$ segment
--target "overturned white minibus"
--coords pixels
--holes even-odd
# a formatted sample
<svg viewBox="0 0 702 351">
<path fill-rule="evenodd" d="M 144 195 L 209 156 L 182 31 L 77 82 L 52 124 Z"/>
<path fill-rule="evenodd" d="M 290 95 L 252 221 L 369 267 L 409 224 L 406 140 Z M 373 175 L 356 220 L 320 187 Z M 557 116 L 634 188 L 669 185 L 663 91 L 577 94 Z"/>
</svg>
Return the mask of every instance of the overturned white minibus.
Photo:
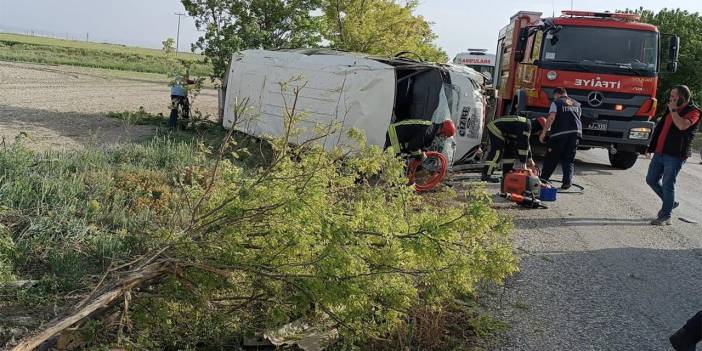
<svg viewBox="0 0 702 351">
<path fill-rule="evenodd" d="M 303 131 L 292 142 L 308 140 L 319 132 L 319 126 L 337 126 L 336 132 L 318 141 L 326 148 L 349 144 L 345 131 L 351 128 L 364 130 L 369 144 L 386 145 L 386 134 L 389 125 L 395 121 L 419 118 L 439 123 L 444 119 L 451 118 L 457 128 L 451 159 L 457 163 L 471 159 L 480 144 L 484 122 L 484 98 L 482 92 L 483 76 L 469 67 L 451 64 L 434 64 L 402 58 L 385 58 L 320 49 L 277 50 L 247 50 L 233 55 L 220 102 L 223 106 L 223 125 L 229 129 L 234 122 L 234 106 L 237 101 L 248 100 L 248 105 L 257 113 L 257 117 L 237 125 L 237 129 L 257 137 L 275 137 L 284 134 L 283 111 L 295 99 L 292 89 L 282 87 L 300 86 L 296 110 L 304 114 L 297 127 Z"/>
</svg>

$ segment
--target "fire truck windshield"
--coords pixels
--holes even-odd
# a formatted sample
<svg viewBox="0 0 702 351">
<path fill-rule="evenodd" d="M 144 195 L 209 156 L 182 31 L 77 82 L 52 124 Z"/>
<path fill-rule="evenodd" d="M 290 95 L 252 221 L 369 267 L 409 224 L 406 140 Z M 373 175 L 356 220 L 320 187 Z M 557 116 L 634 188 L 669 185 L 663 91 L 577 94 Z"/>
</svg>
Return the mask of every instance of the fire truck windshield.
<svg viewBox="0 0 702 351">
<path fill-rule="evenodd" d="M 543 66 L 553 68 L 584 70 L 592 72 L 651 76 L 656 74 L 658 62 L 658 33 L 645 31 L 611 28 L 563 26 L 558 32 L 545 34 L 541 61 Z"/>
</svg>

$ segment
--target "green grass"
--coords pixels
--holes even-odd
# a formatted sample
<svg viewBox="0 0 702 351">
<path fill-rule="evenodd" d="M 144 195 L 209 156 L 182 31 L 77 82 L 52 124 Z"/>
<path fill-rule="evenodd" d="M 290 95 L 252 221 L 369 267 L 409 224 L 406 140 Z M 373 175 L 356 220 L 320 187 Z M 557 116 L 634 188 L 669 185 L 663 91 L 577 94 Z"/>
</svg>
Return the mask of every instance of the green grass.
<svg viewBox="0 0 702 351">
<path fill-rule="evenodd" d="M 163 51 L 156 49 L 136 47 L 132 47 L 124 45 L 104 43 L 99 43 L 61 39 L 41 37 L 21 35 L 22 34 L 0 33 L 0 41 L 10 41 L 34 45 L 57 46 L 80 49 L 96 50 L 111 51 L 119 53 L 127 53 L 145 55 L 163 56 L 166 54 Z M 181 53 L 177 54 L 183 58 L 200 61 L 204 59 L 201 55 L 190 53 Z"/>
<path fill-rule="evenodd" d="M 0 60 L 22 62 L 100 68 L 118 70 L 167 74 L 172 71 L 175 63 L 179 61 L 192 64 L 192 74 L 200 76 L 210 75 L 212 71 L 211 65 L 205 63 L 202 55 L 187 53 L 179 53 L 177 58 L 160 50 L 125 46 L 112 44 L 95 43 L 11 34 L 0 33 Z"/>
<path fill-rule="evenodd" d="M 72 153 L 58 152 L 35 153 L 23 147 L 19 142 L 0 151 L 0 255 L 0 280 L 11 280 L 11 271 L 22 271 L 21 277 L 52 282 L 50 289 L 41 285 L 35 288 L 44 290 L 37 293 L 45 299 L 56 293 L 85 288 L 86 277 L 104 270 L 106 262 L 117 257 L 144 250 L 149 239 L 126 234 L 157 226 L 158 207 L 154 201 L 134 211 L 144 194 L 136 194 L 135 187 L 149 183 L 147 198 L 165 205 L 171 199 L 161 185 L 176 175 L 186 165 L 195 163 L 196 155 L 195 143 L 192 139 L 188 142 L 174 141 L 166 137 L 160 136 L 144 144 L 132 144 L 113 150 L 94 148 Z M 159 198 L 152 198 L 159 191 Z"/>
<path fill-rule="evenodd" d="M 122 120 L 131 125 L 148 125 L 163 126 L 166 124 L 167 118 L 161 114 L 155 115 L 147 112 L 141 107 L 140 109 L 134 112 L 130 111 L 114 112 L 109 112 L 106 117 Z"/>
<path fill-rule="evenodd" d="M 54 317 L 96 290 L 102 291 L 123 274 L 158 259 L 177 260 L 172 273 L 132 291 L 129 305 L 116 305 L 103 316 L 118 316 L 120 323 L 97 317 L 70 332 L 87 343 L 83 348 L 105 349 L 126 344 L 136 349 L 225 349 L 240 339 L 303 317 L 318 318 L 317 304 L 328 307 L 348 326 L 339 330 L 343 338 L 334 350 L 362 349 L 372 351 L 397 350 L 397 339 L 424 350 L 466 349 L 472 336 L 488 337 L 505 329 L 505 325 L 462 304 L 455 306 L 450 302 L 469 295 L 479 282 L 498 281 L 516 270 L 516 262 L 507 232 L 512 226 L 492 209 L 489 196 L 478 190 L 464 206 L 446 205 L 455 201 L 455 192 L 445 191 L 420 196 L 405 184 L 401 161 L 375 147 L 364 148 L 357 154 L 341 160 L 341 151 L 325 152 L 319 147 L 292 148 L 284 139 L 261 143 L 236 133 L 219 155 L 215 150 L 226 131 L 220 126 L 204 121 L 185 131 L 164 131 L 146 143 L 38 153 L 23 147 L 22 139 L 0 148 L 0 308 L 5 315 L 36 316 L 37 324 Z M 129 123 L 163 124 L 164 118 L 141 111 L 110 114 Z M 234 270 L 226 277 L 199 266 Z M 31 280 L 32 286 L 6 287 L 16 280 Z M 4 326 L 0 324 L 0 346 L 9 340 Z M 369 178 L 379 179 L 378 186 L 370 186 Z M 389 343 L 375 343 L 381 336 Z"/>
</svg>

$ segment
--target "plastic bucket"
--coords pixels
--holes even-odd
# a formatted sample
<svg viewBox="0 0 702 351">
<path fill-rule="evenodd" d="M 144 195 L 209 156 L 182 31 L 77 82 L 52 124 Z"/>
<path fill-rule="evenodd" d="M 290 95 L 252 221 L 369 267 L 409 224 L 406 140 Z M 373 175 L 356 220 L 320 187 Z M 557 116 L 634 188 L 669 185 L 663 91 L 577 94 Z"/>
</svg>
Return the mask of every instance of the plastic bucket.
<svg viewBox="0 0 702 351">
<path fill-rule="evenodd" d="M 552 187 L 542 187 L 540 191 L 540 200 L 545 201 L 556 201 L 557 193 L 557 189 Z"/>
</svg>

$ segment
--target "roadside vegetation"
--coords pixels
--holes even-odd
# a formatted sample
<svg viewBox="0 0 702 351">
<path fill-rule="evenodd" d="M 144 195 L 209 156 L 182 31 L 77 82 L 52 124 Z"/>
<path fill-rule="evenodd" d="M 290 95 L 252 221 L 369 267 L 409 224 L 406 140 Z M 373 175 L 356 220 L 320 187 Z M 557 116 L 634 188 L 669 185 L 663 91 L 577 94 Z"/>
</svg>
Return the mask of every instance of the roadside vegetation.
<svg viewBox="0 0 702 351">
<path fill-rule="evenodd" d="M 81 151 L 35 153 L 24 146 L 21 138 L 0 150 L 0 307 L 4 310 L 0 326 L 0 346 L 36 345 L 39 330 L 57 331 L 53 342 L 72 348 L 120 347 L 158 349 L 204 349 L 240 347 L 250 339 L 300 319 L 330 337 L 336 349 L 390 350 L 400 344 L 419 345 L 428 350 L 468 347 L 469 339 L 493 327 L 467 303 L 480 283 L 499 282 L 517 269 L 508 234 L 511 225 L 491 208 L 491 200 L 481 189 L 469 189 L 466 202 L 455 202 L 455 193 L 447 189 L 421 196 L 405 184 L 402 161 L 374 146 L 365 146 L 363 134 L 352 130 L 360 151 L 337 150 L 325 151 L 311 143 L 293 147 L 288 142 L 301 115 L 293 110 L 284 113 L 288 132 L 280 139 L 262 142 L 202 121 L 197 132 L 160 133 L 151 142 L 110 147 L 88 147 Z M 139 112 L 124 118 L 157 121 L 160 117 Z M 246 120 L 247 108 L 237 108 L 240 123 Z M 64 318 L 78 315 L 86 317 L 68 321 Z"/>
<path fill-rule="evenodd" d="M 311 141 L 295 146 L 289 144 L 303 115 L 294 109 L 295 101 L 288 101 L 282 113 L 286 131 L 281 138 L 263 141 L 225 130 L 197 112 L 182 125 L 186 131 L 171 132 L 164 128 L 166 117 L 141 110 L 110 113 L 109 117 L 123 120 L 125 124 L 157 125 L 158 133 L 150 142 L 86 147 L 82 150 L 35 152 L 26 147 L 23 137 L 0 147 L 0 311 L 0 346 L 26 351 L 42 344 L 64 349 L 241 349 L 264 336 L 294 344 L 311 334 L 322 335 L 322 344 L 332 350 L 472 349 L 473 340 L 502 330 L 505 326 L 478 312 L 474 298 L 481 284 L 500 283 L 518 268 L 509 237 L 512 222 L 498 215 L 483 188 L 468 188 L 460 197 L 448 187 L 422 196 L 406 183 L 403 162 L 377 146 L 368 146 L 359 130 L 349 131 L 358 148 L 324 150 Z M 197 44 L 208 60 L 190 55 L 172 59 L 172 40 L 164 40 L 164 51 L 156 51 L 41 39 L 0 36 L 0 60 L 75 65 L 166 74 L 173 78 L 188 68 L 191 75 L 221 78 L 232 52 L 252 47 L 273 48 L 313 46 L 326 37 L 332 48 L 387 55 L 410 50 L 429 60 L 446 60 L 427 21 L 413 13 L 418 3 L 414 0 L 401 4 L 388 0 L 330 2 L 305 0 L 288 7 L 284 1 L 266 1 L 242 11 L 238 0 L 182 1 L 200 28 L 208 32 Z M 256 117 L 242 101 L 234 110 L 237 124 Z M 203 83 L 201 77 L 190 95 L 193 100 Z M 388 18 L 397 19 L 395 27 L 382 26 Z M 376 37 L 382 45 L 364 47 Z M 290 87 L 293 96 L 299 96 L 299 87 Z M 312 16 L 320 8 L 325 14 Z"/>
<path fill-rule="evenodd" d="M 117 70 L 154 73 L 169 74 L 177 63 L 190 66 L 192 75 L 208 76 L 212 73 L 211 66 L 204 62 L 204 57 L 197 54 L 179 53 L 177 58 L 171 53 L 160 50 L 130 47 L 118 45 L 94 43 L 11 34 L 0 33 L 0 60 L 57 65 L 66 65 Z"/>
<path fill-rule="evenodd" d="M 684 84 L 689 86 L 694 94 L 693 98 L 699 105 L 702 94 L 702 72 L 699 68 L 702 55 L 702 31 L 699 26 L 702 21 L 702 15 L 681 9 L 664 8 L 657 12 L 641 8 L 637 10 L 627 10 L 627 12 L 634 12 L 640 14 L 643 22 L 656 25 L 661 33 L 661 40 L 662 56 L 667 58 L 668 34 L 674 34 L 679 36 L 681 40 L 678 71 L 672 74 L 666 73 L 661 73 L 658 89 L 658 113 L 662 114 L 666 107 L 670 90 L 675 85 Z M 667 60 L 663 60 L 661 68 L 664 72 Z"/>
</svg>

